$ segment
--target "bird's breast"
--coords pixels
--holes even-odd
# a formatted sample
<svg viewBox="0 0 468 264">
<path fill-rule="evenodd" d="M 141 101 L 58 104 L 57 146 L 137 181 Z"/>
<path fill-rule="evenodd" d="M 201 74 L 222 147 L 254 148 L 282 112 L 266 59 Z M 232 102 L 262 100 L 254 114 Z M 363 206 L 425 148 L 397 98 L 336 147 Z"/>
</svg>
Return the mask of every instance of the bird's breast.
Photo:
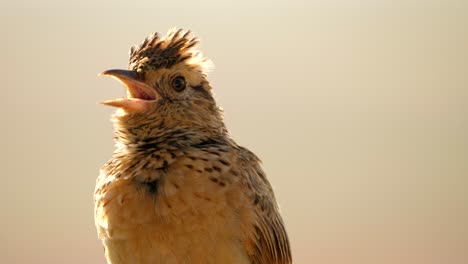
<svg viewBox="0 0 468 264">
<path fill-rule="evenodd" d="M 225 164 L 211 161 L 206 158 L 200 159 L 190 156 L 175 161 L 164 170 L 164 174 L 152 175 L 146 172 L 131 178 L 115 178 L 103 188 L 97 187 L 96 202 L 96 223 L 100 237 L 104 243 L 109 261 L 114 264 L 121 263 L 248 263 L 246 255 L 239 238 L 241 233 L 236 209 L 242 199 L 238 199 L 241 191 L 236 189 L 235 180 L 227 176 L 233 168 Z"/>
</svg>

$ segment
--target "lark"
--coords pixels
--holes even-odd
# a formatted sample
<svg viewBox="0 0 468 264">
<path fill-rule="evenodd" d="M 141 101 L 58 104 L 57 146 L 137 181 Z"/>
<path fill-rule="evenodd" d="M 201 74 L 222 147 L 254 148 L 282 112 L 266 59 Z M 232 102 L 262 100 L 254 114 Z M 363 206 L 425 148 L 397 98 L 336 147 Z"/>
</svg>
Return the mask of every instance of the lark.
<svg viewBox="0 0 468 264">
<path fill-rule="evenodd" d="M 113 264 L 200 263 L 235 264 L 286 264 L 292 262 L 289 240 L 270 184 L 261 166 L 259 158 L 249 150 L 236 144 L 229 134 L 223 121 L 222 111 L 216 104 L 207 74 L 212 64 L 197 50 L 198 40 L 191 31 L 172 29 L 164 36 L 155 33 L 146 38 L 140 45 L 131 48 L 128 70 L 117 69 L 104 71 L 101 75 L 113 77 L 126 87 L 127 97 L 104 101 L 102 104 L 117 107 L 113 119 L 116 148 L 111 158 L 100 170 L 95 189 L 95 222 L 98 235 L 104 245 L 107 262 Z"/>
</svg>

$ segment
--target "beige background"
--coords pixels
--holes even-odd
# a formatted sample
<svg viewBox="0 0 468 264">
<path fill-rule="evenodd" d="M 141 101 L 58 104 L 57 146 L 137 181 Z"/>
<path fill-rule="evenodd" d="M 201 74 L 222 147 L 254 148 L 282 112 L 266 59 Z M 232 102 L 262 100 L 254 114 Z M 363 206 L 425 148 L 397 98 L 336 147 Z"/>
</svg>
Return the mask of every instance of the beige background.
<svg viewBox="0 0 468 264">
<path fill-rule="evenodd" d="M 216 1 L 78 1 L 71 3 L 49 0 L 0 4 L 1 97 L 0 109 L 2 116 L 1 129 L 0 256 L 0 263 L 105 263 L 102 247 L 96 237 L 93 221 L 93 188 L 99 167 L 109 158 L 113 148 L 110 118 L 113 109 L 97 105 L 98 101 L 124 95 L 124 89 L 115 81 L 96 77 L 98 72 L 111 68 L 126 67 L 129 47 L 154 31 L 164 32 L 172 25 L 191 29 L 202 38 L 202 50 L 217 65 L 211 77 L 219 103 L 225 110 L 226 122 L 236 140 L 260 155 L 276 192 L 292 243 L 295 263 L 359 264 L 368 263 L 441 263 L 468 263 L 468 3 L 464 1 L 275 1 L 233 1 L 227 4 Z"/>
</svg>

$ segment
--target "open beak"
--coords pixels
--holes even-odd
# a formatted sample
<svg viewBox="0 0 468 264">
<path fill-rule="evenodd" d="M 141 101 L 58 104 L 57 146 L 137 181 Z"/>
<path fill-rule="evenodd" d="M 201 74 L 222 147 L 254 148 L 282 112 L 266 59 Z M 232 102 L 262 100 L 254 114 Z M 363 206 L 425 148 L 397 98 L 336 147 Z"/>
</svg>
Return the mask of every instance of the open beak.
<svg viewBox="0 0 468 264">
<path fill-rule="evenodd" d="M 152 101 L 157 100 L 159 95 L 154 88 L 148 85 L 139 79 L 138 74 L 134 71 L 118 69 L 112 69 L 100 73 L 99 76 L 109 76 L 119 81 L 126 87 L 127 91 L 127 98 L 121 98 L 109 100 L 100 103 L 102 104 L 117 107 L 123 108 L 129 110 L 143 110 L 148 107 L 148 103 Z"/>
</svg>

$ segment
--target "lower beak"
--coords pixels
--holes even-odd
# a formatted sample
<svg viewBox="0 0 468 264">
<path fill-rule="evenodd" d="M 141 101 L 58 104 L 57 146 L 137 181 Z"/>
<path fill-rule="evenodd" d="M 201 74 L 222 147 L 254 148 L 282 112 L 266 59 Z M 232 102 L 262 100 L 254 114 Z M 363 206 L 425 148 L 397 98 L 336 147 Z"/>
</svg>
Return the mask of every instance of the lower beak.
<svg viewBox="0 0 468 264">
<path fill-rule="evenodd" d="M 158 94 L 155 89 L 142 81 L 140 79 L 138 75 L 135 71 L 124 70 L 118 69 L 113 69 L 102 72 L 98 76 L 109 76 L 119 81 L 126 87 L 128 96 L 127 98 L 122 98 L 105 101 L 100 103 L 106 105 L 123 108 L 130 110 L 142 110 L 142 108 L 150 102 L 158 99 Z"/>
</svg>

